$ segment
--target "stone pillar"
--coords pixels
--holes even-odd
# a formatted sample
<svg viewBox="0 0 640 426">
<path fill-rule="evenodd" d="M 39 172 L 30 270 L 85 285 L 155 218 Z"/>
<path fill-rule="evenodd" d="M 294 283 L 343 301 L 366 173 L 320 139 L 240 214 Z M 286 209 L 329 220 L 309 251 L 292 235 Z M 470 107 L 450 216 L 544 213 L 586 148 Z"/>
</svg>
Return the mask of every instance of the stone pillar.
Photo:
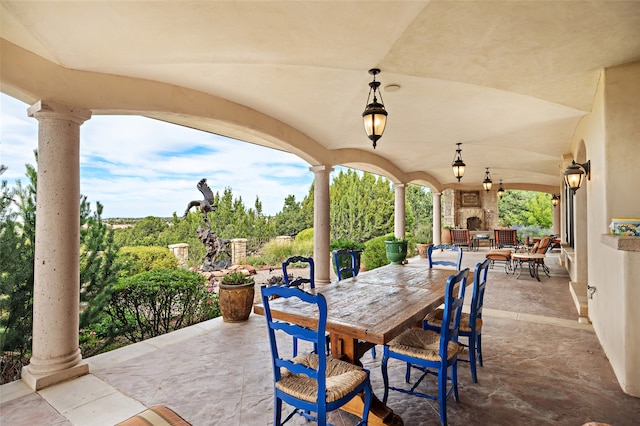
<svg viewBox="0 0 640 426">
<path fill-rule="evenodd" d="M 188 262 L 189 245 L 185 243 L 174 244 L 168 245 L 168 248 L 177 259 L 179 267 L 186 267 Z"/>
<path fill-rule="evenodd" d="M 330 197 L 329 193 L 330 179 L 330 174 L 333 168 L 323 165 L 311 167 L 310 169 L 314 174 L 314 252 L 315 274 L 315 280 L 317 284 L 326 284 L 330 283 L 330 270 L 331 266 L 330 253 Z"/>
<path fill-rule="evenodd" d="M 405 184 L 394 184 L 395 193 L 394 210 L 394 235 L 398 238 L 404 238 L 405 236 L 406 221 L 405 208 Z"/>
<path fill-rule="evenodd" d="M 33 306 L 33 338 L 31 363 L 23 368 L 21 379 L 35 391 L 88 373 L 88 365 L 83 361 L 79 348 L 78 332 L 79 326 L 79 284 L 80 180 L 79 151 L 80 125 L 91 117 L 91 112 L 48 102 L 40 101 L 28 108 L 28 115 L 37 119 L 39 124 L 38 135 L 37 192 Z"/>
<path fill-rule="evenodd" d="M 455 209 L 455 191 L 452 189 L 447 189 L 442 192 L 443 210 L 443 226 L 448 226 L 452 227 L 452 228 L 456 226 L 455 219 L 456 214 Z"/>
<path fill-rule="evenodd" d="M 231 240 L 231 246 L 232 261 L 231 259 L 233 265 L 238 265 L 246 263 L 246 258 L 247 238 L 237 238 Z"/>
<path fill-rule="evenodd" d="M 435 246 L 441 244 L 441 229 L 442 225 L 441 218 L 442 211 L 441 206 L 441 193 L 439 192 L 432 193 L 433 197 L 433 233 L 433 242 Z"/>
</svg>

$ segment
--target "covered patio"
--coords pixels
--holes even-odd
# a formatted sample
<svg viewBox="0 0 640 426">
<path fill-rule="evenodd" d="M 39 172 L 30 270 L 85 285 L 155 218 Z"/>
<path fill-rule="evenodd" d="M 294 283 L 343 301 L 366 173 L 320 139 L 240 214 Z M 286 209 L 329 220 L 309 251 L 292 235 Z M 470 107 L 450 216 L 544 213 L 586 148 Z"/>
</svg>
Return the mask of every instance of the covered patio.
<svg viewBox="0 0 640 426">
<path fill-rule="evenodd" d="M 111 426 L 149 407 L 160 404 L 170 407 L 194 425 L 272 425 L 272 379 L 264 317 L 252 314 L 247 323 L 225 324 L 219 318 L 140 343 L 87 359 L 91 374 L 34 393 L 21 381 L 0 387 L 2 420 L 13 426 L 30 426 L 35 424 Z M 527 276 L 517 280 L 499 266 L 489 271 L 488 288 L 485 303 L 483 337 L 484 367 L 479 368 L 479 383 L 472 383 L 468 366 L 460 364 L 460 403 L 451 402 L 448 407 L 449 425 L 489 424 L 498 425 L 532 425 L 551 424 L 573 426 L 592 421 L 605 422 L 615 426 L 635 425 L 640 417 L 640 400 L 626 395 L 621 390 L 591 325 L 578 323 L 567 288 L 567 273 L 559 266 L 557 252 L 549 255 L 552 276 L 539 282 Z M 437 405 L 430 401 L 391 392 L 389 406 L 402 417 L 405 425 L 439 425 Z M 381 349 L 374 360 L 368 352 L 362 359 L 366 368 L 370 369 L 374 391 L 382 395 L 382 380 L 380 371 Z M 463 267 L 471 267 L 484 258 L 486 249 L 475 252 L 464 252 Z M 342 412 L 334 412 L 329 419 L 337 426 L 355 424 L 355 417 Z M 402 381 L 404 370 L 399 363 L 391 371 L 393 382 Z M 415 256 L 409 262 L 427 262 Z M 306 424 L 300 417 L 291 424 Z"/>
<path fill-rule="evenodd" d="M 173 407 L 195 421 L 206 425 L 217 412 L 265 416 L 269 399 L 267 374 L 249 349 L 241 369 L 266 375 L 229 386 L 215 366 L 215 336 L 228 330 L 216 322 L 177 334 L 206 333 L 187 344 L 160 349 L 147 343 L 137 346 L 151 351 L 142 357 L 129 359 L 131 348 L 85 361 L 78 347 L 80 154 L 82 123 L 99 114 L 140 115 L 292 153 L 307 161 L 314 176 L 314 243 L 317 283 L 330 283 L 330 182 L 333 166 L 345 166 L 386 176 L 395 190 L 395 235 L 405 236 L 405 188 L 410 182 L 431 188 L 434 202 L 434 242 L 440 242 L 441 219 L 451 215 L 442 199 L 456 191 L 475 191 L 496 200 L 497 185 L 485 192 L 481 184 L 486 169 L 508 189 L 532 190 L 560 196 L 554 222 L 562 238 L 557 267 L 567 273 L 526 287 L 520 280 L 503 292 L 493 308 L 497 316 L 488 335 L 498 349 L 479 387 L 465 385 L 465 390 L 486 388 L 483 401 L 492 403 L 463 412 L 491 416 L 517 416 L 518 421 L 579 423 L 606 414 L 616 425 L 637 417 L 637 400 L 623 395 L 640 396 L 640 340 L 636 325 L 640 322 L 640 238 L 608 235 L 612 218 L 639 218 L 640 192 L 629 188 L 640 179 L 637 153 L 640 124 L 640 2 L 630 1 L 379 1 L 337 2 L 303 1 L 32 2 L 5 0 L 0 2 L 0 91 L 32 106 L 24 113 L 38 121 L 38 196 L 35 250 L 33 357 L 15 387 L 33 390 L 25 397 L 35 409 L 13 411 L 14 400 L 3 404 L 3 414 L 37 413 L 36 406 L 48 406 L 44 396 L 79 380 L 104 379 L 133 399 L 128 414 L 156 399 L 192 395 Z M 377 68 L 389 116 L 386 131 L 374 150 L 361 125 L 372 69 Z M 563 173 L 572 162 L 590 165 L 590 174 L 575 194 L 563 182 Z M 188 390 L 175 390 L 167 364 L 185 367 L 180 377 L 212 375 L 194 390 L 195 379 L 187 381 Z M 86 406 L 87 391 L 64 395 L 60 411 L 69 414 Z M 458 142 L 467 166 L 463 179 L 454 178 L 450 164 Z M 514 299 L 514 288 L 535 289 L 556 281 L 558 294 L 542 291 Z M 529 391 L 504 386 L 516 372 L 534 375 L 522 380 Z M 582 304 L 578 312 L 594 331 L 580 330 L 570 289 Z M 514 362 L 491 382 L 488 374 L 498 374 L 501 357 Z M 572 327 L 537 323 L 559 317 Z M 255 318 L 245 326 L 248 336 L 256 335 Z M 451 412 L 452 423 L 463 424 L 463 414 Z M 535 397 L 555 397 L 551 402 L 531 403 Z M 153 359 L 145 375 L 135 369 Z M 565 379 L 569 382 L 548 389 L 549 384 Z M 210 396 L 223 385 L 220 399 Z"/>
</svg>

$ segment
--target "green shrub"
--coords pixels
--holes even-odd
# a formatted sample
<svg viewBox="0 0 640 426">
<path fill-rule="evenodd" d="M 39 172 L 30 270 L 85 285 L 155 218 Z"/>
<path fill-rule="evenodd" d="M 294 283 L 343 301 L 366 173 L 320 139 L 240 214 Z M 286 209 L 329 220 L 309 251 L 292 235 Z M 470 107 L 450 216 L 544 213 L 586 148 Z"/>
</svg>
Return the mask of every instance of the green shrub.
<svg viewBox="0 0 640 426">
<path fill-rule="evenodd" d="M 313 242 L 314 236 L 314 229 L 312 228 L 308 228 L 296 234 L 295 241 L 298 242 L 302 242 L 309 241 Z"/>
<path fill-rule="evenodd" d="M 386 248 L 385 241 L 394 236 L 392 234 L 389 234 L 377 237 L 370 240 L 365 243 L 365 249 L 362 255 L 362 260 L 366 270 L 371 270 L 390 263 L 386 256 Z"/>
<path fill-rule="evenodd" d="M 335 240 L 330 243 L 330 250 L 344 249 L 355 250 L 364 250 L 366 244 L 348 240 Z"/>
<path fill-rule="evenodd" d="M 122 279 L 114 286 L 111 300 L 107 309 L 112 320 L 113 332 L 126 337 L 131 342 L 137 342 L 212 318 L 219 315 L 218 300 L 213 288 L 209 286 L 203 276 L 194 272 L 176 269 L 153 270 Z"/>
<path fill-rule="evenodd" d="M 271 266 L 275 266 L 279 265 L 290 256 L 297 255 L 308 257 L 313 256 L 313 241 L 285 241 L 274 239 L 267 243 L 261 250 L 260 254 L 262 258 L 262 265 L 258 265 L 255 263 L 249 263 L 254 266 L 260 266 L 264 265 Z"/>
<path fill-rule="evenodd" d="M 129 277 L 147 271 L 158 269 L 174 269 L 178 268 L 178 263 L 177 259 L 168 248 L 149 246 L 131 246 L 129 247 L 122 247 L 118 252 L 116 260 L 120 266 L 120 277 Z"/>
</svg>

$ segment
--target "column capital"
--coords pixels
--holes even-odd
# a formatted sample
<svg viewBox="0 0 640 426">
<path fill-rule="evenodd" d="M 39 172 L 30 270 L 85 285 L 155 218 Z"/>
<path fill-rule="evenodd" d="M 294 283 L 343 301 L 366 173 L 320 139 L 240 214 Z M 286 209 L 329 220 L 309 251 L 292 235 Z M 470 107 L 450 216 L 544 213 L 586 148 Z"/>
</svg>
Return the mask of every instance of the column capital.
<svg viewBox="0 0 640 426">
<path fill-rule="evenodd" d="M 402 183 L 395 183 L 393 184 L 394 188 L 402 188 L 406 187 L 406 184 Z"/>
<path fill-rule="evenodd" d="M 315 173 L 328 172 L 330 173 L 331 172 L 334 170 L 333 167 L 325 165 L 316 165 L 318 166 L 313 166 L 309 167 L 309 170 Z"/>
<path fill-rule="evenodd" d="M 27 111 L 29 117 L 33 117 L 37 119 L 44 118 L 53 118 L 70 120 L 80 125 L 92 117 L 92 112 L 86 109 L 76 108 L 53 102 L 40 100 L 29 107 Z"/>
</svg>

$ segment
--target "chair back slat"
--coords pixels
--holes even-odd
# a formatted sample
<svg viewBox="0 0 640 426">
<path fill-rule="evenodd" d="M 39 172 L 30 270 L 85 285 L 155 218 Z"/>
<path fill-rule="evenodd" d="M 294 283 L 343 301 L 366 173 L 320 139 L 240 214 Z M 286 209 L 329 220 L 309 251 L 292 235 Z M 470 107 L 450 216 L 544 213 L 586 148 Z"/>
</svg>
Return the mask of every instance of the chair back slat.
<svg viewBox="0 0 640 426">
<path fill-rule="evenodd" d="M 441 329 L 440 332 L 441 337 L 440 342 L 440 356 L 443 361 L 447 359 L 449 341 L 457 342 L 458 338 L 463 304 L 469 269 L 467 268 L 449 277 L 446 284 L 445 291 L 444 309 Z"/>
<path fill-rule="evenodd" d="M 301 256 L 291 256 L 282 263 L 282 268 L 285 287 L 295 287 L 303 289 L 311 289 L 315 288 L 315 267 L 313 259 L 314 258 Z M 288 267 L 295 263 L 306 263 L 309 268 L 309 278 L 305 278 L 299 277 L 295 279 L 291 279 L 288 273 Z"/>
<path fill-rule="evenodd" d="M 267 321 L 275 380 L 280 380 L 281 376 L 280 367 L 284 367 L 294 373 L 304 374 L 317 380 L 319 385 L 324 386 L 324 381 L 326 366 L 326 358 L 318 355 L 318 368 L 314 369 L 297 364 L 290 359 L 280 357 L 278 343 L 283 341 L 277 339 L 275 334 L 276 330 L 286 333 L 296 339 L 301 339 L 313 343 L 315 347 L 323 347 L 325 343 L 327 308 L 326 300 L 322 294 L 310 294 L 296 287 L 276 286 L 262 286 L 261 291 L 265 317 Z M 279 299 L 298 299 L 298 302 L 316 306 L 317 312 L 316 326 L 310 328 L 286 321 L 274 320 L 270 308 L 274 298 Z"/>
<path fill-rule="evenodd" d="M 485 261 L 477 264 L 474 271 L 474 282 L 469 319 L 470 317 L 469 325 L 470 329 L 474 327 L 477 319 L 482 317 L 483 301 L 486 288 L 487 276 L 491 260 L 486 258 Z"/>
<path fill-rule="evenodd" d="M 452 267 L 459 271 L 461 267 L 463 253 L 461 248 L 453 245 L 440 244 L 440 245 L 429 246 L 427 251 L 427 255 L 429 263 L 429 268 L 433 268 L 434 265 L 438 265 Z M 436 259 L 433 254 L 439 251 L 451 251 L 457 253 L 457 257 L 455 261 L 450 260 L 446 259 Z"/>
</svg>

